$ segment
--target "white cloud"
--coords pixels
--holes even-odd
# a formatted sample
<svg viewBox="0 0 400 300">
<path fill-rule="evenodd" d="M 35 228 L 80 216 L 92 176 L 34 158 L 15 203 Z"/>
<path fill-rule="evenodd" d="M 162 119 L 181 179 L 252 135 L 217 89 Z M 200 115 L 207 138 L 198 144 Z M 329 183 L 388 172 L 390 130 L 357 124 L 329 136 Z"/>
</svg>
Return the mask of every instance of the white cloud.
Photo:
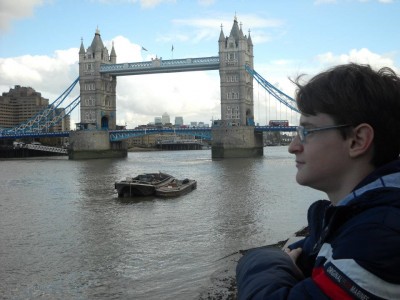
<svg viewBox="0 0 400 300">
<path fill-rule="evenodd" d="M 45 0 L 26 0 L 22 1 L 8 0 L 0 0 L 0 31 L 5 31 L 9 29 L 11 22 L 15 20 L 24 18 L 29 17 L 33 14 L 34 8 L 43 4 L 44 4 Z"/>
<path fill-rule="evenodd" d="M 374 53 L 369 50 L 365 48 L 360 49 L 352 49 L 349 53 L 345 54 L 335 55 L 330 52 L 325 53 L 317 56 L 317 60 L 321 65 L 326 66 L 331 66 L 339 64 L 343 64 L 351 62 L 355 63 L 364 64 L 369 64 L 372 68 L 390 67 L 396 71 L 395 61 L 388 55 L 383 55 Z"/>
<path fill-rule="evenodd" d="M 141 51 L 142 47 L 141 45 L 134 44 L 129 41 L 130 40 L 122 36 L 117 36 L 111 41 L 104 41 L 104 45 L 106 46 L 110 54 L 112 47 L 112 43 L 114 43 L 114 47 L 117 55 L 117 62 L 123 63 L 126 62 L 141 61 L 142 59 Z M 83 45 L 87 48 L 90 44 L 86 46 L 85 44 Z M 146 47 L 145 45 L 142 46 Z"/>
<path fill-rule="evenodd" d="M 112 4 L 129 3 L 135 4 L 136 3 L 140 3 L 140 6 L 144 8 L 153 8 L 163 3 L 174 3 L 177 1 L 175 0 L 91 0 L 95 2 L 96 1 L 102 3 L 108 4 Z"/>
<path fill-rule="evenodd" d="M 318 5 L 322 4 L 326 4 L 337 3 L 337 0 L 315 0 L 314 3 L 314 4 Z"/>
<path fill-rule="evenodd" d="M 174 3 L 177 1 L 173 0 L 140 0 L 141 6 L 145 8 L 152 8 L 157 6 L 162 3 Z"/>
<path fill-rule="evenodd" d="M 330 4 L 338 3 L 338 0 L 315 0 L 314 3 L 315 5 Z M 381 3 L 386 4 L 394 3 L 394 0 L 377 0 L 377 2 Z M 365 3 L 371 1 L 369 0 L 355 0 L 358 2 Z"/>
<path fill-rule="evenodd" d="M 30 86 L 34 88 L 38 91 L 43 92 L 49 95 L 55 95 L 59 93 L 61 88 L 65 86 L 66 89 L 68 82 L 72 83 L 72 81 L 78 77 L 78 68 L 77 64 L 79 48 L 70 48 L 72 49 L 61 51 L 56 51 L 54 57 L 44 56 L 37 56 L 27 55 L 11 58 L 0 58 L 0 85 L 3 91 L 7 87 L 15 85 Z"/>
<path fill-rule="evenodd" d="M 215 0 L 198 0 L 198 3 L 203 6 L 209 6 L 215 3 Z"/>
</svg>

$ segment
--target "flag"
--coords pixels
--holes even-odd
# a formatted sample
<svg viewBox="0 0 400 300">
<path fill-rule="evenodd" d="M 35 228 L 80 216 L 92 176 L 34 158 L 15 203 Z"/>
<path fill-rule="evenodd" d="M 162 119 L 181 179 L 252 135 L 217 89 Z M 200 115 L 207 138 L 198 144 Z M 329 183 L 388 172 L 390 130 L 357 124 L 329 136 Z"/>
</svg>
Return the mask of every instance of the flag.
<svg viewBox="0 0 400 300">
<path fill-rule="evenodd" d="M 171 51 L 173 52 L 174 50 L 174 46 L 172 45 Z"/>
<path fill-rule="evenodd" d="M 147 49 L 142 46 L 142 49 L 141 50 L 145 51 L 149 51 Z"/>
</svg>

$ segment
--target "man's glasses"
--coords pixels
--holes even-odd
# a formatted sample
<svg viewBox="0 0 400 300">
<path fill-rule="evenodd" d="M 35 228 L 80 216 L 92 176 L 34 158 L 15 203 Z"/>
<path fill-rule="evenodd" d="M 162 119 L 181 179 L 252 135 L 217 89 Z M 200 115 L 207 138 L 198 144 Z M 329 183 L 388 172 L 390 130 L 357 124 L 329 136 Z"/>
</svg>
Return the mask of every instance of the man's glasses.
<svg viewBox="0 0 400 300">
<path fill-rule="evenodd" d="M 296 129 L 297 133 L 301 143 L 305 143 L 306 137 L 308 134 L 319 131 L 323 131 L 328 130 L 342 128 L 351 126 L 352 125 L 345 124 L 343 125 L 338 125 L 322 127 L 307 129 L 303 126 L 298 126 Z"/>
</svg>

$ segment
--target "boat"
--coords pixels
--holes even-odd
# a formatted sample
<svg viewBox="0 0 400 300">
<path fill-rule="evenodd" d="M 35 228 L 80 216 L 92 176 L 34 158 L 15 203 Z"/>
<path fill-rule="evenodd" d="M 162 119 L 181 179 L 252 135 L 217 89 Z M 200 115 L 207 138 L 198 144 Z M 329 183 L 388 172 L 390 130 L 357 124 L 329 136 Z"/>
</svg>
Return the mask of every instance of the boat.
<svg viewBox="0 0 400 300">
<path fill-rule="evenodd" d="M 141 174 L 135 177 L 126 177 L 126 179 L 115 183 L 115 188 L 117 191 L 119 197 L 130 196 L 150 196 L 155 194 L 157 188 L 158 188 L 169 183 L 175 179 L 172 175 L 160 172 L 158 173 L 149 173 Z"/>
<path fill-rule="evenodd" d="M 188 193 L 197 188 L 197 181 L 188 179 L 180 180 L 175 179 L 170 182 L 157 188 L 155 194 L 160 197 L 177 197 Z"/>
</svg>

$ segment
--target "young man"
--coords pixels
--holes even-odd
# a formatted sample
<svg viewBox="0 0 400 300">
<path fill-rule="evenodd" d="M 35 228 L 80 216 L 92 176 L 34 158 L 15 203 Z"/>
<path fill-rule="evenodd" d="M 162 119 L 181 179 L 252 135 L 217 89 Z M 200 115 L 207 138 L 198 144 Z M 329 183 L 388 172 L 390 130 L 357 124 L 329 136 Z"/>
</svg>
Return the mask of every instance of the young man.
<svg viewBox="0 0 400 300">
<path fill-rule="evenodd" d="M 301 115 L 297 135 L 289 146 L 289 152 L 295 155 L 297 171 L 296 179 L 298 183 L 325 192 L 329 200 L 320 200 L 311 205 L 308 211 L 308 221 L 309 235 L 284 251 L 266 248 L 251 250 L 238 261 L 237 273 L 238 299 L 400 299 L 400 78 L 390 69 L 386 68 L 376 71 L 365 65 L 347 64 L 335 67 L 314 77 L 304 86 L 298 83 L 296 99 Z"/>
</svg>

